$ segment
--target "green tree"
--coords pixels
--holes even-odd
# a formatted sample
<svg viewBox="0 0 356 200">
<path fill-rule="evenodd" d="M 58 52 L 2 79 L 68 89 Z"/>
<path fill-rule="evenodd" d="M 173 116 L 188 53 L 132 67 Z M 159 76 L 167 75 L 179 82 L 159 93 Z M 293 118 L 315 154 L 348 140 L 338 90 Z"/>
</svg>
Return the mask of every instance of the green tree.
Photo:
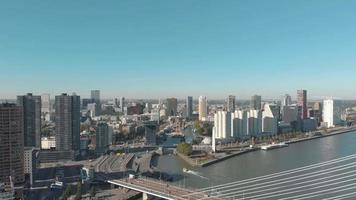
<svg viewBox="0 0 356 200">
<path fill-rule="evenodd" d="M 188 156 L 192 154 L 193 151 L 192 146 L 191 144 L 185 143 L 181 143 L 177 145 L 177 150 L 178 152 L 183 154 L 184 155 Z"/>
</svg>

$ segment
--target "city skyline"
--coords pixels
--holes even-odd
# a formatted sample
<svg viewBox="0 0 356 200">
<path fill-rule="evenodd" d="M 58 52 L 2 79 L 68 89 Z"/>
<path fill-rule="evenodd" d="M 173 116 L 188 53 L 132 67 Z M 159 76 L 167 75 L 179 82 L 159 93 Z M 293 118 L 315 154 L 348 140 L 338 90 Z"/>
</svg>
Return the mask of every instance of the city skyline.
<svg viewBox="0 0 356 200">
<path fill-rule="evenodd" d="M 356 16 L 354 9 L 356 2 L 350 1 L 303 1 L 287 2 L 280 0 L 266 1 L 223 1 L 218 4 L 213 1 L 157 1 L 153 2 L 121 1 L 111 1 L 107 4 L 81 1 L 41 2 L 36 3 L 12 1 L 4 2 L 0 9 L 0 21 L 2 25 L 0 33 L 0 94 L 4 99 L 31 92 L 35 94 L 48 93 L 52 95 L 73 91 L 83 95 L 93 88 L 101 89 L 103 98 L 122 96 L 134 98 L 154 98 L 174 96 L 181 98 L 194 94 L 196 96 L 203 95 L 212 99 L 223 98 L 229 94 L 236 95 L 237 99 L 247 99 L 255 93 L 267 98 L 273 98 L 288 93 L 294 96 L 294 91 L 303 88 L 313 92 L 313 96 L 332 96 L 347 99 L 356 99 L 356 94 L 351 93 L 345 86 L 356 84 L 352 75 L 356 72 L 354 56 L 356 42 L 354 38 L 356 31 L 353 20 Z"/>
</svg>

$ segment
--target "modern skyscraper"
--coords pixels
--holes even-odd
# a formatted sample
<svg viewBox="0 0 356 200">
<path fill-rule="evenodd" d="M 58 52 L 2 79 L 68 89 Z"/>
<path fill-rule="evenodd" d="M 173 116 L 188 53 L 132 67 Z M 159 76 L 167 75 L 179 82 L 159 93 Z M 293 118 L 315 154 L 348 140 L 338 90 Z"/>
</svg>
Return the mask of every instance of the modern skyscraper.
<svg viewBox="0 0 356 200">
<path fill-rule="evenodd" d="M 96 116 L 96 110 L 97 112 L 96 106 L 97 108 L 96 103 L 90 103 L 92 104 L 88 104 L 87 107 L 88 112 L 90 112 L 90 117 L 92 118 Z"/>
<path fill-rule="evenodd" d="M 334 103 L 332 99 L 328 99 L 323 101 L 323 122 L 326 123 L 327 123 L 327 128 L 333 127 L 334 125 Z"/>
<path fill-rule="evenodd" d="M 105 153 L 109 148 L 109 127 L 107 123 L 100 122 L 97 127 L 96 134 L 96 150 L 95 148 L 96 153 Z"/>
<path fill-rule="evenodd" d="M 247 113 L 248 115 L 248 135 L 251 136 L 255 136 L 259 135 L 262 131 L 262 114 L 261 110 L 251 110 Z"/>
<path fill-rule="evenodd" d="M 193 98 L 192 96 L 188 96 L 186 102 L 186 118 L 190 118 L 192 117 L 193 109 Z"/>
<path fill-rule="evenodd" d="M 100 90 L 92 90 L 91 93 L 91 99 L 94 99 L 96 103 L 98 103 L 96 102 L 100 103 Z"/>
<path fill-rule="evenodd" d="M 232 129 L 231 120 L 231 114 L 230 112 L 222 111 L 218 111 L 218 112 L 214 114 L 214 119 L 213 136 L 217 139 L 226 139 L 231 137 L 232 133 L 231 127 Z"/>
<path fill-rule="evenodd" d="M 305 90 L 298 90 L 297 93 L 297 102 L 299 114 L 299 117 L 302 119 L 306 119 L 308 116 L 307 98 L 307 91 Z"/>
<path fill-rule="evenodd" d="M 242 138 L 248 135 L 248 120 L 247 115 L 248 117 L 248 112 L 244 110 L 236 110 L 232 115 L 231 119 L 232 121 L 232 137 L 237 138 Z"/>
<path fill-rule="evenodd" d="M 30 92 L 26 95 L 17 97 L 17 104 L 22 107 L 23 107 L 23 112 L 24 112 L 23 116 L 24 130 L 24 146 L 31 147 L 40 148 L 41 146 L 41 96 L 33 96 Z"/>
<path fill-rule="evenodd" d="M 50 113 L 51 111 L 50 96 L 50 94 L 42 94 L 41 97 L 41 112 L 44 113 Z"/>
<path fill-rule="evenodd" d="M 278 105 L 266 104 L 265 103 L 264 108 L 262 114 L 262 131 L 271 135 L 276 135 L 278 131 L 278 120 L 279 110 L 277 106 Z"/>
<path fill-rule="evenodd" d="M 91 99 L 95 100 L 94 101 L 95 104 L 96 102 L 96 114 L 100 114 L 101 110 L 101 103 L 100 94 L 100 90 L 92 90 L 91 93 Z"/>
<path fill-rule="evenodd" d="M 42 119 L 46 121 L 50 121 L 51 119 L 51 112 L 52 110 L 50 98 L 50 94 L 42 94 L 41 97 L 41 115 Z"/>
<path fill-rule="evenodd" d="M 208 108 L 207 103 L 207 97 L 205 96 L 200 96 L 199 99 L 199 120 L 202 121 L 206 121 L 207 119 Z"/>
<path fill-rule="evenodd" d="M 125 112 L 124 107 L 125 109 L 125 98 L 123 97 L 121 97 L 120 102 L 120 106 L 121 112 L 125 113 L 123 112 Z"/>
<path fill-rule="evenodd" d="M 13 104 L 6 103 L 4 104 L 0 104 L 0 182 L 10 185 L 10 175 L 14 184 L 23 183 L 25 179 L 24 172 L 24 146 L 23 107 Z"/>
<path fill-rule="evenodd" d="M 282 121 L 286 123 L 290 123 L 298 120 L 298 108 L 299 107 L 295 106 L 289 105 L 291 106 L 284 106 L 282 113 Z"/>
<path fill-rule="evenodd" d="M 257 95 L 255 95 L 251 97 L 250 106 L 251 109 L 254 110 L 261 110 L 261 96 Z"/>
<path fill-rule="evenodd" d="M 145 129 L 145 144 L 148 145 L 156 145 L 156 134 L 159 129 L 159 123 L 158 125 L 157 121 L 148 121 L 143 124 Z"/>
<path fill-rule="evenodd" d="M 167 101 L 166 107 L 167 113 L 166 111 L 167 116 L 176 116 L 177 114 L 178 102 L 176 98 L 168 98 Z"/>
<path fill-rule="evenodd" d="M 230 112 L 235 112 L 235 96 L 231 95 L 230 94 L 227 100 L 227 111 Z"/>
<path fill-rule="evenodd" d="M 61 95 L 55 97 L 55 119 L 56 131 L 55 129 L 56 135 L 56 150 L 61 151 L 78 151 L 80 148 L 80 96 L 74 95 L 70 96 L 64 93 Z"/>
<path fill-rule="evenodd" d="M 284 106 L 288 106 L 292 104 L 292 100 L 290 95 L 289 94 L 285 94 L 282 99 L 281 104 L 281 106 L 282 110 Z"/>
</svg>

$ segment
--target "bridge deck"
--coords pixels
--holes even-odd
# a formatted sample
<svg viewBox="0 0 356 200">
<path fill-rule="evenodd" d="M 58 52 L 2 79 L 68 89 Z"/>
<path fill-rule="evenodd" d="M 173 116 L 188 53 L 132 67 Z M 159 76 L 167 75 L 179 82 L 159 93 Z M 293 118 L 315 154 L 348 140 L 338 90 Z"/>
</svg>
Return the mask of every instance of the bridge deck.
<svg viewBox="0 0 356 200">
<path fill-rule="evenodd" d="M 205 193 L 199 192 L 192 190 L 186 189 L 171 185 L 165 182 L 158 181 L 151 179 L 138 178 L 134 179 L 122 179 L 112 180 L 108 181 L 109 183 L 130 189 L 137 191 L 142 192 L 158 197 L 170 200 L 184 200 L 186 199 L 193 200 L 205 198 L 208 198 L 212 200 L 217 200 L 222 198 L 209 197 L 209 195 Z"/>
</svg>

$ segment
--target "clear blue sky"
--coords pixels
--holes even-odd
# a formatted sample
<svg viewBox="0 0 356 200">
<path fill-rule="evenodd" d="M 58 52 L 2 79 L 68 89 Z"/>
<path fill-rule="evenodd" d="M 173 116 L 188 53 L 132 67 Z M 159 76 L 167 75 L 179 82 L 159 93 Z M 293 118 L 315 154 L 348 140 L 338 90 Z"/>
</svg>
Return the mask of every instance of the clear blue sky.
<svg viewBox="0 0 356 200">
<path fill-rule="evenodd" d="M 256 93 L 268 98 L 280 96 L 286 92 L 294 96 L 298 88 L 307 88 L 310 97 L 333 96 L 356 100 L 356 24 L 356 1 L 352 0 L 185 0 L 74 0 L 58 0 L 54 1 L 40 0 L 3 0 L 0 7 L 0 97 L 9 98 L 28 92 L 40 93 L 49 92 L 54 95 L 63 92 L 76 92 L 83 96 L 88 96 L 91 89 L 100 89 L 105 97 L 124 96 L 138 98 L 147 97 L 151 98 L 173 96 L 177 97 L 206 95 L 210 98 L 224 98 L 230 93 L 241 99 L 246 98 Z"/>
</svg>

